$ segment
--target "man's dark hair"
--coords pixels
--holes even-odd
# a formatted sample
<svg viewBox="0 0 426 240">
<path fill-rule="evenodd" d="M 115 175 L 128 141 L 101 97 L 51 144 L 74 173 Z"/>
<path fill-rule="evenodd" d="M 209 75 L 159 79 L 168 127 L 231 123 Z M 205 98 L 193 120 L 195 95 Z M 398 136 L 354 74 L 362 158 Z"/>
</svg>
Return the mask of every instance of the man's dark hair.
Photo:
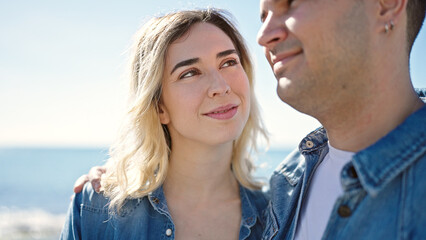
<svg viewBox="0 0 426 240">
<path fill-rule="evenodd" d="M 426 10 L 426 0 L 408 0 L 407 7 L 406 6 L 407 16 L 407 44 L 408 53 L 410 53 L 415 40 L 422 26 L 423 22 L 425 18 Z"/>
</svg>

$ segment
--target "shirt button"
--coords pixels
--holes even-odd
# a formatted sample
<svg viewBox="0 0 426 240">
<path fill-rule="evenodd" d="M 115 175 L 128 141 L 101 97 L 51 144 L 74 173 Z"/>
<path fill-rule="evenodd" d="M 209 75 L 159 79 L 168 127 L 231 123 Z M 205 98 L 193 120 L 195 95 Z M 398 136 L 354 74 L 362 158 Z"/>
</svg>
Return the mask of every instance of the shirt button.
<svg viewBox="0 0 426 240">
<path fill-rule="evenodd" d="M 167 229 L 166 231 L 166 235 L 169 236 L 173 235 L 172 234 L 172 230 L 171 229 Z"/>
<path fill-rule="evenodd" d="M 308 148 L 312 148 L 314 145 L 315 144 L 311 141 L 309 139 L 306 143 L 306 145 Z"/>
<path fill-rule="evenodd" d="M 341 217 L 345 218 L 350 216 L 351 214 L 351 210 L 348 206 L 344 205 L 341 205 L 338 209 L 338 213 Z"/>
<path fill-rule="evenodd" d="M 159 204 L 159 202 L 160 202 L 158 198 L 154 197 L 153 196 L 152 200 L 155 204 Z"/>
</svg>

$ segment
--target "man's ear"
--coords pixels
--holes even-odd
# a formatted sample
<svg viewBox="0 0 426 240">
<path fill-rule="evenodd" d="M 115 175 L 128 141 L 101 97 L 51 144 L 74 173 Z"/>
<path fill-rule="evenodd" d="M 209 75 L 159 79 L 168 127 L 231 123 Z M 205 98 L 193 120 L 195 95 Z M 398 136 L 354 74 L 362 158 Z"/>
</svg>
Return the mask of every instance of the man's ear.
<svg viewBox="0 0 426 240">
<path fill-rule="evenodd" d="M 170 121 L 170 119 L 168 111 L 164 104 L 160 101 L 158 105 L 158 112 L 160 119 L 161 124 L 167 125 Z"/>
<path fill-rule="evenodd" d="M 384 23 L 387 23 L 391 21 L 395 24 L 396 24 L 400 21 L 403 14 L 406 10 L 406 7 L 408 0 L 377 0 L 378 2 L 379 9 L 377 13 L 377 17 Z"/>
</svg>

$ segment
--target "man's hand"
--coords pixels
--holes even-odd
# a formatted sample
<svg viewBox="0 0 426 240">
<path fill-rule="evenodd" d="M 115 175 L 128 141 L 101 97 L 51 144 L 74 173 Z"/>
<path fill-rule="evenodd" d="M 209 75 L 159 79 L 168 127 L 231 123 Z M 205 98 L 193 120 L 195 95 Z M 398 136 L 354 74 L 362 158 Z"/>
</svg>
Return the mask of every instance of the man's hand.
<svg viewBox="0 0 426 240">
<path fill-rule="evenodd" d="M 74 189 L 73 189 L 75 193 L 78 193 L 82 191 L 83 187 L 86 182 L 90 182 L 91 183 L 94 190 L 98 193 L 100 192 L 101 184 L 100 186 L 100 181 L 102 174 L 106 173 L 106 168 L 101 166 L 96 166 L 91 168 L 88 174 L 83 175 L 77 179 L 77 180 L 74 185 Z"/>
</svg>

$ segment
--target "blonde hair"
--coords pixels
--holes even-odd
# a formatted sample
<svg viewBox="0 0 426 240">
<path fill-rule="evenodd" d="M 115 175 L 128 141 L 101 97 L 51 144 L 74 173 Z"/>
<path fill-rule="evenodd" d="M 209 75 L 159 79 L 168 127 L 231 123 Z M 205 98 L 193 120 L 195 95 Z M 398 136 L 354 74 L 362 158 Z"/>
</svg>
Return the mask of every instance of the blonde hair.
<svg viewBox="0 0 426 240">
<path fill-rule="evenodd" d="M 250 82 L 251 106 L 249 117 L 242 133 L 234 143 L 232 161 L 232 170 L 238 182 L 249 189 L 259 189 L 262 185 L 251 176 L 254 166 L 249 156 L 252 151 L 256 151 L 256 145 L 258 134 L 267 139 L 266 132 L 261 121 L 257 102 L 254 96 L 253 73 L 253 66 L 246 46 L 242 37 L 233 24 L 224 14 L 229 14 L 221 10 L 208 8 L 204 10 L 181 11 L 150 20 L 137 32 L 131 54 L 130 78 L 131 84 L 130 89 L 129 108 L 120 137 L 110 149 L 110 158 L 106 165 L 108 170 L 102 178 L 103 193 L 110 198 L 110 209 L 119 211 L 127 198 L 142 198 L 162 185 L 167 175 L 171 139 L 166 126 L 160 123 L 158 111 L 158 104 L 161 94 L 162 80 L 165 63 L 166 52 L 171 43 L 183 36 L 195 23 L 204 22 L 215 25 L 229 36 L 240 56 L 241 62 Z"/>
</svg>

